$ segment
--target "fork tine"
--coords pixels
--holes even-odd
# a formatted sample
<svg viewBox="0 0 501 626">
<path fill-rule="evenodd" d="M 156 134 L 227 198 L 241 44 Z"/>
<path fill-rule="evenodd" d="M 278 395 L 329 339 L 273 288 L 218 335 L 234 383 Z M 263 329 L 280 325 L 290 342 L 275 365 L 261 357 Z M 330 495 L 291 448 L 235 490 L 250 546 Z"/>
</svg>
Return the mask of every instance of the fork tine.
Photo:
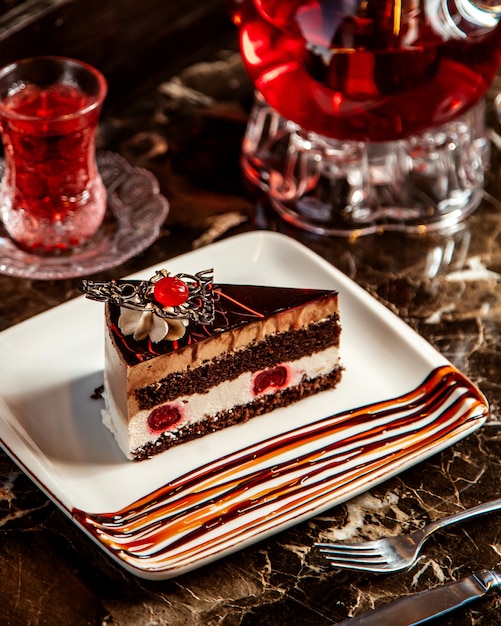
<svg viewBox="0 0 501 626">
<path fill-rule="evenodd" d="M 381 554 L 379 546 L 363 544 L 316 544 L 322 554 L 336 554 L 342 556 L 352 557 L 359 556 L 377 556 Z"/>
<path fill-rule="evenodd" d="M 390 566 L 386 563 L 378 564 L 369 563 L 365 563 L 360 561 L 333 561 L 328 564 L 334 568 L 355 570 L 359 571 L 378 572 L 388 572 L 399 571 L 401 568 L 394 567 Z"/>
<path fill-rule="evenodd" d="M 385 553 L 385 545 L 377 541 L 375 542 L 343 543 L 317 543 L 316 546 L 332 567 L 370 571 L 390 571 L 392 565 L 389 564 L 387 556 Z"/>
<path fill-rule="evenodd" d="M 327 542 L 323 543 L 318 541 L 315 545 L 319 547 L 336 548 L 349 550 L 352 549 L 356 549 L 367 546 L 375 545 L 376 542 L 361 542 L 355 543 L 333 542 Z"/>
<path fill-rule="evenodd" d="M 332 562 L 349 563 L 364 563 L 368 565 L 380 565 L 387 564 L 387 560 L 383 556 L 378 554 L 372 555 L 366 555 L 363 559 L 358 556 L 354 558 L 346 555 L 338 554 L 339 555 L 333 554 L 335 555 L 326 554 L 325 558 L 332 563 Z"/>
<path fill-rule="evenodd" d="M 362 541 L 345 541 L 343 540 L 339 541 L 317 542 L 314 544 L 317 546 L 332 546 L 353 547 L 369 545 L 374 545 L 380 543 L 381 541 L 379 538 L 378 540 Z"/>
<path fill-rule="evenodd" d="M 394 564 L 390 564 L 386 558 L 382 555 L 378 554 L 361 557 L 360 556 L 350 557 L 346 555 L 333 555 L 325 554 L 324 556 L 330 567 L 378 572 L 387 571 L 392 571 L 400 569 L 400 566 Z"/>
<path fill-rule="evenodd" d="M 414 559 L 409 559 L 397 554 L 378 552 L 370 554 L 349 554 L 345 553 L 333 554 L 324 551 L 323 555 L 330 567 L 335 567 L 344 569 L 359 570 L 377 572 L 396 572 L 406 568 L 413 563 Z"/>
<path fill-rule="evenodd" d="M 354 561 L 359 560 L 370 562 L 387 561 L 387 557 L 379 552 L 374 552 L 360 553 L 350 554 L 345 552 L 327 551 L 320 551 L 326 558 L 331 560 L 335 559 L 346 560 Z"/>
</svg>

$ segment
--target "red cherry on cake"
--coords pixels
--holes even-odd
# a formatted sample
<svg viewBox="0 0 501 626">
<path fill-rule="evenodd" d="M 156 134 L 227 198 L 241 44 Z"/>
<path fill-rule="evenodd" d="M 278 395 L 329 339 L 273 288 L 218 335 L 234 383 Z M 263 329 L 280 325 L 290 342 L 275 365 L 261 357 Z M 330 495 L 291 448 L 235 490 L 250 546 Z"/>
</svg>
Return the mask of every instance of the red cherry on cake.
<svg viewBox="0 0 501 626">
<path fill-rule="evenodd" d="M 178 306 L 186 302 L 189 296 L 189 292 L 187 284 L 180 279 L 176 277 L 167 276 L 155 282 L 153 290 L 153 296 L 155 301 L 162 307 L 171 307 Z"/>
</svg>

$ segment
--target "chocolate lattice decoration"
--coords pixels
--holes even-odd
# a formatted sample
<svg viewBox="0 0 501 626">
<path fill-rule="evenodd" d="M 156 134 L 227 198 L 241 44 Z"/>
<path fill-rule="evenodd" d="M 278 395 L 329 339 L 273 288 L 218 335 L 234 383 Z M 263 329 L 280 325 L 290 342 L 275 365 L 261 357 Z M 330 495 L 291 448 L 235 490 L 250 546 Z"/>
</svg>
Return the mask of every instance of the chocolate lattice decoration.
<svg viewBox="0 0 501 626">
<path fill-rule="evenodd" d="M 121 280 L 99 281 L 83 280 L 80 287 L 81 291 L 90 299 L 101 302 L 110 302 L 119 306 L 135 310 L 151 310 L 160 317 L 166 319 L 186 319 L 201 324 L 211 324 L 214 318 L 214 297 L 212 287 L 213 281 L 212 270 L 200 271 L 194 275 L 183 273 L 174 276 L 185 283 L 188 289 L 187 301 L 175 306 L 164 307 L 154 299 L 154 289 L 155 283 L 162 279 L 171 276 L 167 270 L 161 269 L 150 280 L 132 281 Z"/>
</svg>

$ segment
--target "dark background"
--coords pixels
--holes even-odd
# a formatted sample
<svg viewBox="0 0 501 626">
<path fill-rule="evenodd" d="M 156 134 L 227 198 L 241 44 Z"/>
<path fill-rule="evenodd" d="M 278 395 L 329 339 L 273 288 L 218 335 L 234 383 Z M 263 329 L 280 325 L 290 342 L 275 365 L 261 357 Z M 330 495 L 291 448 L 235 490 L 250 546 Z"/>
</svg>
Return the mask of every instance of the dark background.
<svg viewBox="0 0 501 626">
<path fill-rule="evenodd" d="M 234 33 L 224 0 L 27 0 L 0 0 L 0 66 L 19 59 L 35 55 L 60 55 L 74 57 L 94 65 L 104 73 L 109 83 L 109 101 L 113 102 L 120 97 L 134 97 L 138 85 L 143 89 L 154 82 L 167 65 L 174 70 L 177 58 L 181 67 L 189 63 L 190 57 L 199 56 L 204 47 L 228 33 Z"/>
</svg>

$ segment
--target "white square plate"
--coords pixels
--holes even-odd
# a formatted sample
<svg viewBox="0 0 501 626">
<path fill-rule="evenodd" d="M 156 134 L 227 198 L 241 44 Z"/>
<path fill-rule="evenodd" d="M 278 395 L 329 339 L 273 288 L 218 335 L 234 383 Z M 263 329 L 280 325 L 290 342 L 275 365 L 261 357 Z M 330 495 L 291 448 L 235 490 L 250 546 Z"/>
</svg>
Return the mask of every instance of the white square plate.
<svg viewBox="0 0 501 626">
<path fill-rule="evenodd" d="M 108 554 L 129 571 L 143 578 L 161 579 L 179 575 L 260 540 L 349 499 L 460 440 L 484 423 L 489 405 L 478 389 L 407 325 L 331 265 L 289 237 L 268 232 L 256 232 L 237 236 L 165 262 L 168 271 L 193 273 L 213 267 L 216 282 L 338 289 L 342 327 L 341 354 L 346 371 L 338 388 L 167 451 L 150 460 L 138 463 L 127 461 L 101 422 L 102 401 L 90 397 L 102 383 L 104 362 L 104 305 L 79 297 L 0 333 L 0 443 L 8 454 L 68 516 Z M 136 274 L 133 278 L 150 278 L 160 266 Z"/>
</svg>

